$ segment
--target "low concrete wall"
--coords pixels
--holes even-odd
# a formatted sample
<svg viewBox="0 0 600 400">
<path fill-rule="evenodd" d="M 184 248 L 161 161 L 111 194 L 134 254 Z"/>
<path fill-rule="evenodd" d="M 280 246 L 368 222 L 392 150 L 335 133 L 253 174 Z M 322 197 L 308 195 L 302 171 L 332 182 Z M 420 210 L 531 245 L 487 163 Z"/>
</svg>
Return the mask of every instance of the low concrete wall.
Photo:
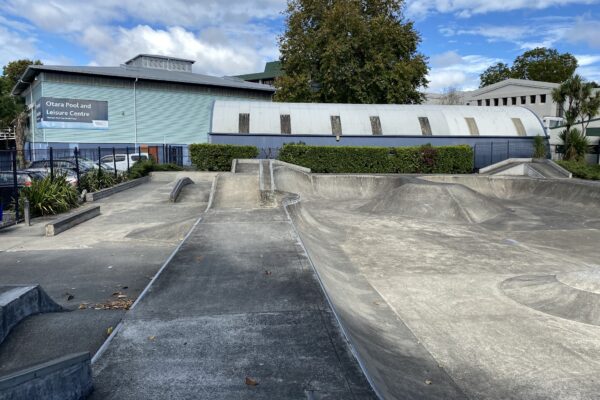
<svg viewBox="0 0 600 400">
<path fill-rule="evenodd" d="M 79 353 L 69 355 L 41 364 L 34 366 L 0 378 L 0 400 L 78 400 L 85 399 L 93 390 L 91 366 L 89 353 Z"/>
<path fill-rule="evenodd" d="M 177 180 L 171 192 L 169 197 L 171 202 L 176 202 L 178 198 L 183 187 L 190 184 L 194 184 L 194 183 L 189 177 L 185 177 Z"/>
<path fill-rule="evenodd" d="M 100 190 L 100 191 L 89 193 L 86 194 L 86 202 L 93 202 L 120 192 L 142 184 L 146 183 L 150 180 L 150 176 L 146 176 L 141 178 L 119 184 L 110 188 Z"/>
<path fill-rule="evenodd" d="M 70 213 L 61 217 L 45 226 L 45 236 L 54 236 L 88 220 L 100 215 L 100 205 L 88 207 Z"/>
<path fill-rule="evenodd" d="M 0 285 L 0 344 L 7 337 L 11 329 L 15 326 L 22 320 L 30 315 L 47 312 L 55 312 L 63 309 L 57 304 L 37 285 L 26 286 L 14 285 Z"/>
</svg>

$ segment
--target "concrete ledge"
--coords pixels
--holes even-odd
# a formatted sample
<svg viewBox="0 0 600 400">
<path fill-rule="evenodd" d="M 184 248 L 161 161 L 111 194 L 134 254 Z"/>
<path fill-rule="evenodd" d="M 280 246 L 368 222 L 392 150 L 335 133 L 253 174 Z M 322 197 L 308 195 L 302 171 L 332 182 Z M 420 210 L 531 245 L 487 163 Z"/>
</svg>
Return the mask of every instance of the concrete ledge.
<svg viewBox="0 0 600 400">
<path fill-rule="evenodd" d="M 63 309 L 51 299 L 43 290 L 39 285 L 22 286 L 20 285 L 0 285 L 0 344 L 7 337 L 13 327 L 28 316 L 41 313 L 61 311 Z"/>
<path fill-rule="evenodd" d="M 54 236 L 88 220 L 100 215 L 100 205 L 95 206 L 87 207 L 70 213 L 61 217 L 54 221 L 49 223 L 45 227 L 45 236 Z"/>
<path fill-rule="evenodd" d="M 311 173 L 311 169 L 297 165 L 285 162 L 278 160 L 272 160 L 273 167 L 274 166 L 286 167 L 297 171 L 298 171 L 306 173 Z"/>
<path fill-rule="evenodd" d="M 177 180 L 171 192 L 169 197 L 171 202 L 176 202 L 178 198 L 183 187 L 190 184 L 194 184 L 194 182 L 188 177 L 184 177 Z"/>
<path fill-rule="evenodd" d="M 65 356 L 45 363 L 34 366 L 0 378 L 0 400 L 29 400 L 33 399 L 46 400 L 76 400 L 85 399 L 93 390 L 91 366 L 89 353 L 78 353 Z"/>
<path fill-rule="evenodd" d="M 146 176 L 144 177 L 122 183 L 114 186 L 110 188 L 103 189 L 99 191 L 86 194 L 86 202 L 93 202 L 120 192 L 142 184 L 146 183 L 150 180 L 150 176 Z"/>
</svg>

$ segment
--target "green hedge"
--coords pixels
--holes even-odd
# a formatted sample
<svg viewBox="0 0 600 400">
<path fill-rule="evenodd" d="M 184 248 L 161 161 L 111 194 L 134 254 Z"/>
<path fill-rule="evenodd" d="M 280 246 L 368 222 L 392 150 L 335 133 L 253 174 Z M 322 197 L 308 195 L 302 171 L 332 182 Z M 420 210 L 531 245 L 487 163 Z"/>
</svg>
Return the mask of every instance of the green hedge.
<svg viewBox="0 0 600 400">
<path fill-rule="evenodd" d="M 189 147 L 192 164 L 199 170 L 210 171 L 230 171 L 231 165 L 233 159 L 241 159 L 256 158 L 259 153 L 258 148 L 254 146 L 243 146 L 216 144 L 193 144 Z"/>
<path fill-rule="evenodd" d="M 394 148 L 382 147 L 324 146 L 310 146 L 298 144 L 285 144 L 279 153 L 279 160 L 306 167 L 317 173 L 449 173 L 456 174 L 473 172 L 473 149 L 467 145 L 447 146 L 435 147 L 428 145 L 417 147 L 398 147 Z"/>
<path fill-rule="evenodd" d="M 574 177 L 582 179 L 595 180 L 600 180 L 600 165 L 592 165 L 585 162 L 573 161 L 557 161 L 558 164 L 572 173 Z"/>
</svg>

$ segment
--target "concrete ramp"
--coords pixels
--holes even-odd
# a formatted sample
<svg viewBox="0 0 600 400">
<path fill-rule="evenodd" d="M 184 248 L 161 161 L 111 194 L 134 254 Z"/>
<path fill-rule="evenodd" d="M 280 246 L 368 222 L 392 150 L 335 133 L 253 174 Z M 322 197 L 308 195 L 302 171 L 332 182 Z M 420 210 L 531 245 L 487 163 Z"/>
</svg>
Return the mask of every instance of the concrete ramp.
<svg viewBox="0 0 600 400">
<path fill-rule="evenodd" d="M 259 208 L 261 204 L 260 200 L 259 182 L 259 178 L 258 174 L 232 174 L 224 173 L 217 177 L 212 201 L 210 208 L 215 210 L 222 209 L 246 209 Z"/>
<path fill-rule="evenodd" d="M 514 177 L 521 176 L 544 179 L 567 179 L 572 177 L 572 174 L 551 160 L 543 159 L 538 159 L 525 158 L 521 159 L 508 159 L 489 166 L 484 168 L 480 169 L 479 173 L 484 175 L 501 176 L 512 176 Z"/>
<path fill-rule="evenodd" d="M 49 297 L 39 285 L 24 286 L 14 285 L 0 285 L 0 344 L 7 337 L 11 330 L 21 321 L 31 315 L 48 312 L 53 312 L 62 310 L 63 309 Z"/>
</svg>

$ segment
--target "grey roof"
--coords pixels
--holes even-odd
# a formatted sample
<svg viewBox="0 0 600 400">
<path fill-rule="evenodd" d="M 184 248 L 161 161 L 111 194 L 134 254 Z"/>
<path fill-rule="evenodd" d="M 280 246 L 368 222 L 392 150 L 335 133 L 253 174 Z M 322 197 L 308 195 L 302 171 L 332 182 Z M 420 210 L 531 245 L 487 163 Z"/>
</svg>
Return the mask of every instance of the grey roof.
<svg viewBox="0 0 600 400">
<path fill-rule="evenodd" d="M 195 61 L 193 60 L 186 59 L 180 58 L 161 55 L 151 54 L 139 54 L 124 63 L 127 64 L 136 59 L 142 57 L 147 57 L 158 58 L 167 60 L 182 61 L 191 63 L 195 63 Z"/>
<path fill-rule="evenodd" d="M 268 85 L 248 82 L 232 77 L 218 77 L 188 72 L 126 66 L 113 67 L 67 66 L 31 65 L 26 70 L 21 78 L 12 91 L 12 95 L 18 95 L 22 93 L 40 72 L 46 71 L 88 75 L 113 77 L 168 82 L 182 83 L 186 84 L 197 85 L 243 89 L 248 90 L 274 93 L 274 88 Z"/>
</svg>

